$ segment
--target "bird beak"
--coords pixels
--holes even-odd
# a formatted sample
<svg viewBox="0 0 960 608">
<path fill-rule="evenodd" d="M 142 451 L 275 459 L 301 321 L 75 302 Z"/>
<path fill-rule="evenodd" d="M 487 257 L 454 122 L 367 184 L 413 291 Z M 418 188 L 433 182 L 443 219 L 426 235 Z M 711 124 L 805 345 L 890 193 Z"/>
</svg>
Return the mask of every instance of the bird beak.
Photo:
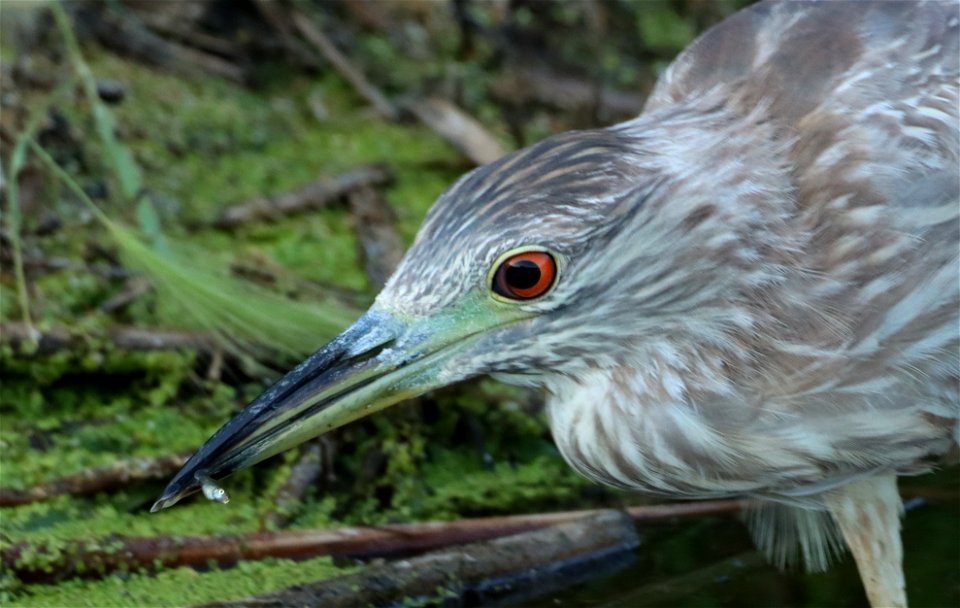
<svg viewBox="0 0 960 608">
<path fill-rule="evenodd" d="M 383 409 L 402 400 L 463 378 L 446 372 L 443 362 L 475 341 L 482 328 L 469 321 L 473 315 L 442 314 L 419 320 L 405 321 L 390 313 L 373 308 L 326 346 L 315 353 L 278 381 L 214 434 L 184 465 L 150 510 L 155 512 L 171 506 L 183 497 L 201 489 L 208 498 L 226 503 L 226 493 L 212 482 L 321 434 Z"/>
</svg>

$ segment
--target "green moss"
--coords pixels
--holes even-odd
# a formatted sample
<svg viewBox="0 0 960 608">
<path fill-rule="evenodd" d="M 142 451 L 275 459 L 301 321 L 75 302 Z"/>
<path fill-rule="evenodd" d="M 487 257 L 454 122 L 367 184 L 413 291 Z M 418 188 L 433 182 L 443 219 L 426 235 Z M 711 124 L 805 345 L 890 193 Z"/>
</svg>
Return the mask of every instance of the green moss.
<svg viewBox="0 0 960 608">
<path fill-rule="evenodd" d="M 543 444 L 545 454 L 530 461 L 517 464 L 499 463 L 490 470 L 485 470 L 475 464 L 478 459 L 472 454 L 438 449 L 420 473 L 425 479 L 425 491 L 418 496 L 400 493 L 393 500 L 400 509 L 416 518 L 429 514 L 429 519 L 455 519 L 459 517 L 517 513 L 559 509 L 575 503 L 588 482 L 574 473 L 549 444 Z"/>
<path fill-rule="evenodd" d="M 0 369 L 4 369 L 4 384 L 0 396 L 0 412 L 5 418 L 0 430 L 4 459 L 0 477 L 4 486 L 21 489 L 91 467 L 107 465 L 124 458 L 164 455 L 195 448 L 237 407 L 234 388 L 212 382 L 199 394 L 184 398 L 180 396 L 187 383 L 193 372 L 194 355 L 186 352 L 125 352 L 91 344 L 91 350 L 60 351 L 52 355 L 27 357 L 12 352 L 9 347 L 0 348 Z"/>
<path fill-rule="evenodd" d="M 226 418 L 181 411 L 177 408 L 161 406 L 126 412 L 122 410 L 128 404 L 122 399 L 105 405 L 121 410 L 101 419 L 46 419 L 32 428 L 20 420 L 13 420 L 14 424 L 4 424 L 0 434 L 0 441 L 5 455 L 1 479 L 4 486 L 20 489 L 76 473 L 88 468 L 110 465 L 122 459 L 167 455 L 197 448 Z"/>
<path fill-rule="evenodd" d="M 644 43 L 653 49 L 670 53 L 676 53 L 683 49 L 695 37 L 695 28 L 691 18 L 677 13 L 667 2 L 660 1 L 644 3 L 642 10 L 637 13 L 638 31 Z"/>
<path fill-rule="evenodd" d="M 344 204 L 270 223 L 257 222 L 228 233 L 201 226 L 228 205 L 300 187 L 322 175 L 333 175 L 369 162 L 386 162 L 397 178 L 384 195 L 397 214 L 399 233 L 410 243 L 433 200 L 462 172 L 461 155 L 420 124 L 389 124 L 375 117 L 336 76 L 278 78 L 269 90 L 251 91 L 211 78 L 185 79 L 86 48 L 95 75 L 123 81 L 129 94 L 114 107 L 119 136 L 143 169 L 143 179 L 167 239 L 195 247 L 197 262 L 224 269 L 238 262 L 277 269 L 277 276 L 373 293 L 359 260 L 357 237 Z M 351 523 L 450 518 L 465 514 L 507 513 L 566 504 L 581 483 L 549 444 L 543 420 L 529 415 L 526 394 L 488 382 L 429 396 L 435 413 L 425 419 L 415 407 L 402 407 L 343 431 L 345 450 L 336 460 L 338 483 L 323 497 L 309 491 L 293 527 L 329 527 Z M 159 456 L 195 449 L 262 387 L 264 382 L 204 381 L 195 356 L 184 352 L 134 353 L 114 350 L 106 340 L 92 339 L 75 351 L 28 357 L 0 347 L 3 389 L 0 393 L 1 484 L 18 490 L 125 458 Z M 62 496 L 48 502 L 3 509 L 3 542 L 46 544 L 47 552 L 27 551 L 21 559 L 41 567 L 52 567 L 50 558 L 76 540 L 100 543 L 114 534 L 139 536 L 221 534 L 259 531 L 292 462 L 288 455 L 232 477 L 226 484 L 233 500 L 226 506 L 195 498 L 155 515 L 146 512 L 164 481 L 136 483 L 118 492 L 83 498 Z M 42 240 L 43 254 L 77 261 L 78 270 L 41 275 L 32 282 L 34 312 L 42 327 L 64 324 L 92 336 L 105 335 L 115 323 L 174 328 L 187 326 L 183 313 L 157 287 L 114 316 L 94 311 L 125 285 L 84 268 L 108 263 L 112 245 L 103 226 L 83 221 L 73 198 L 51 186 L 50 206 L 72 226 Z M 154 576 L 136 573 L 93 582 L 71 581 L 52 586 L 24 586 L 0 572 L 0 601 L 31 605 L 177 605 L 248 595 L 326 575 L 328 560 L 295 563 L 276 561 L 248 564 L 231 571 L 168 570 Z M 69 170 L 94 191 L 109 172 L 85 105 L 80 98 L 62 110 L 78 143 L 67 152 Z M 495 108 L 486 101 L 478 66 L 436 63 L 428 72 L 468 74 L 464 96 L 495 118 Z M 113 219 L 136 225 L 135 209 L 109 193 L 97 200 Z M 463 434 L 468 420 L 487 432 L 486 446 L 496 466 L 487 471 L 480 449 Z M 320 93 L 332 117 L 323 123 L 309 115 L 307 99 Z M 382 471 L 364 477 L 364 456 L 381 449 L 387 459 Z M 406 58 L 393 83 L 406 90 L 417 62 Z M 0 309 L 5 319 L 18 314 L 3 282 Z M 378 58 L 390 49 L 373 43 L 367 50 Z M 106 255 L 91 255 L 90 242 L 104 247 Z M 457 38 L 441 42 L 453 49 Z"/>
<path fill-rule="evenodd" d="M 529 413 L 529 393 L 488 380 L 440 391 L 425 407 L 434 412 L 425 419 L 417 407 L 403 404 L 361 424 L 347 428 L 347 441 L 357 446 L 353 451 L 338 454 L 337 462 L 352 483 L 338 493 L 333 512 L 346 523 L 366 525 L 401 521 L 442 519 L 548 510 L 583 505 L 582 490 L 590 484 L 569 468 L 551 442 L 544 418 Z M 368 459 L 371 453 L 381 453 L 385 463 L 382 470 L 370 475 Z M 307 514 L 296 525 L 307 527 L 313 524 Z M 318 503 L 308 501 L 305 512 L 318 507 Z"/>
<path fill-rule="evenodd" d="M 187 351 L 119 351 L 106 341 L 98 342 L 92 339 L 87 342 L 88 349 L 60 350 L 44 356 L 25 356 L 13 352 L 9 346 L 0 347 L 0 369 L 11 376 L 27 379 L 36 387 L 48 387 L 67 377 L 85 374 L 96 374 L 122 376 L 139 375 L 144 383 L 139 388 L 163 385 L 167 391 L 176 388 L 191 370 L 194 363 L 194 353 Z M 4 395 L 0 395 L 0 406 L 7 405 L 10 400 Z"/>
<path fill-rule="evenodd" d="M 153 574 L 114 575 L 98 581 L 71 580 L 54 586 L 31 586 L 25 593 L 5 605 L 21 606 L 122 607 L 141 606 L 162 607 L 236 599 L 269 592 L 293 585 L 326 579 L 352 570 L 334 567 L 331 559 L 326 557 L 300 561 L 270 559 L 254 562 L 241 562 L 235 568 L 210 570 L 202 573 L 190 568 L 169 569 Z"/>
<path fill-rule="evenodd" d="M 146 508 L 157 491 L 142 493 L 119 492 L 111 495 L 110 500 L 58 497 L 50 501 L 4 509 L 4 543 L 27 541 L 44 545 L 78 539 L 101 539 L 111 535 L 140 536 L 168 535 L 185 536 L 249 532 L 258 531 L 260 526 L 258 512 L 259 501 L 253 474 L 245 473 L 231 479 L 230 490 L 233 500 L 226 506 L 200 499 L 187 501 L 181 506 L 155 514 L 149 514 L 145 508 L 129 509 L 128 503 L 133 502 Z"/>
<path fill-rule="evenodd" d="M 292 79 L 274 93 L 256 94 L 216 80 L 190 81 L 140 66 L 106 53 L 93 53 L 89 61 L 97 74 L 122 80 L 131 92 L 128 100 L 114 109 L 128 136 L 126 142 L 146 169 L 145 182 L 150 191 L 162 194 L 157 204 L 163 214 L 178 212 L 188 220 L 212 219 L 223 207 L 263 195 L 295 189 L 323 175 L 333 175 L 366 163 L 388 162 L 397 180 L 386 196 L 398 211 L 400 231 L 409 242 L 430 205 L 458 172 L 436 168 L 459 156 L 450 146 L 422 126 L 385 123 L 354 103 L 346 103 L 343 83 L 331 76 L 314 83 L 304 78 Z M 237 230 L 238 237 L 216 231 L 194 232 L 191 241 L 229 262 L 243 255 L 270 259 L 303 278 L 354 289 L 368 289 L 367 279 L 358 260 L 356 238 L 345 209 L 334 207 L 272 224 L 257 223 Z M 307 97 L 322 92 L 333 117 L 320 123 L 307 112 Z"/>
</svg>

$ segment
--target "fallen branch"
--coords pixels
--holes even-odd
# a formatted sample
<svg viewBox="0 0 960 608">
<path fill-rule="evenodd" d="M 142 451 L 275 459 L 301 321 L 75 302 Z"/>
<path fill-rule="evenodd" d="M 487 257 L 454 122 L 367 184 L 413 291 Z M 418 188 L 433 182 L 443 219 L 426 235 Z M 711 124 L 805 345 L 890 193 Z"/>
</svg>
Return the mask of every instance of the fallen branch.
<svg viewBox="0 0 960 608">
<path fill-rule="evenodd" d="M 380 115 L 389 120 L 396 120 L 400 113 L 386 98 L 336 47 L 304 14 L 297 12 L 292 12 L 292 19 L 296 28 L 303 37 L 318 50 L 323 57 L 333 66 L 336 71 L 348 81 L 361 96 L 372 104 Z"/>
<path fill-rule="evenodd" d="M 32 336 L 38 344 L 38 352 L 47 353 L 65 350 L 75 350 L 87 347 L 91 340 L 106 340 L 115 348 L 122 350 L 141 351 L 170 350 L 192 350 L 209 355 L 219 350 L 216 340 L 212 336 L 196 332 L 149 329 L 125 326 L 114 326 L 103 336 L 90 336 L 59 325 L 45 329 L 37 329 Z M 0 326 L 0 344 L 8 344 L 17 349 L 31 341 L 31 330 L 23 322 L 2 322 Z"/>
<path fill-rule="evenodd" d="M 364 262 L 365 268 L 372 285 L 378 289 L 383 287 L 387 280 L 399 264 L 403 256 L 405 248 L 401 238 L 396 229 L 396 218 L 393 211 L 378 191 L 370 187 L 361 187 L 349 193 L 348 199 Z"/>
<path fill-rule="evenodd" d="M 432 98 L 427 100 L 409 104 L 408 108 L 416 117 L 478 165 L 486 164 L 503 156 L 508 152 L 479 122 L 449 101 L 439 98 Z"/>
<path fill-rule="evenodd" d="M 0 555 L 4 567 L 24 582 L 53 582 L 74 576 L 97 577 L 119 569 L 130 570 L 186 566 L 204 567 L 212 562 L 228 565 L 244 560 L 257 560 L 269 557 L 299 559 L 328 555 L 355 557 L 370 557 L 408 554 L 531 531 L 597 514 L 597 509 L 551 513 L 468 519 L 458 521 L 396 524 L 373 527 L 352 527 L 332 529 L 296 530 L 217 536 L 171 537 L 130 537 L 118 536 L 92 541 L 71 541 L 53 546 L 23 542 L 6 547 Z M 719 501 L 632 507 L 625 511 L 633 521 L 647 522 L 739 512 L 746 503 L 740 500 Z"/>
<path fill-rule="evenodd" d="M 559 567 L 580 565 L 591 556 L 610 557 L 636 548 L 640 542 L 632 521 L 622 512 L 602 511 L 583 518 L 539 530 L 427 554 L 416 558 L 366 567 L 359 572 L 246 599 L 208 604 L 208 607 L 238 608 L 247 607 L 324 606 L 328 608 L 393 604 L 405 598 L 433 597 L 442 592 L 445 598 L 451 593 L 460 595 L 486 587 L 494 592 L 490 595 L 502 595 L 518 582 L 524 586 L 541 587 L 543 581 L 555 578 Z"/>
<path fill-rule="evenodd" d="M 189 458 L 189 454 L 177 454 L 154 458 L 139 458 L 124 460 L 102 467 L 94 468 L 38 485 L 24 491 L 7 488 L 0 488 L 0 507 L 8 507 L 43 501 L 62 495 L 88 495 L 125 487 L 132 483 L 152 479 L 164 479 L 176 473 Z"/>
<path fill-rule="evenodd" d="M 214 222 L 215 227 L 230 228 L 249 222 L 275 219 L 313 209 L 318 209 L 344 196 L 355 189 L 389 183 L 392 177 L 388 170 L 382 165 L 371 165 L 356 169 L 334 177 L 324 177 L 296 190 L 272 196 L 259 197 L 247 202 L 226 208 Z"/>
</svg>

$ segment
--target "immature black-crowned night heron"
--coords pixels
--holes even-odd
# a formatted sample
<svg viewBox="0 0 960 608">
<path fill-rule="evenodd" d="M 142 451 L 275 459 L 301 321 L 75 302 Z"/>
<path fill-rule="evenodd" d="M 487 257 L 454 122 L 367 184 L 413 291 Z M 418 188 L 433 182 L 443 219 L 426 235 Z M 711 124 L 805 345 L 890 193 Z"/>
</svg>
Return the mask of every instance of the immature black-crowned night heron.
<svg viewBox="0 0 960 608">
<path fill-rule="evenodd" d="M 174 479 L 154 509 L 167 507 L 203 484 L 409 397 L 480 374 L 547 388 L 549 422 L 566 461 L 589 478 L 614 486 L 685 498 L 749 495 L 771 504 L 755 521 L 755 537 L 781 562 L 798 547 L 809 566 L 824 566 L 837 529 L 852 549 L 873 605 L 905 605 L 896 475 L 919 473 L 958 453 L 959 204 L 958 2 L 764 3 L 740 12 L 700 38 L 667 70 L 639 118 L 609 128 L 561 134 L 469 173 L 438 199 L 407 256 L 369 311 L 345 332 L 279 381 L 212 437 Z"/>
</svg>

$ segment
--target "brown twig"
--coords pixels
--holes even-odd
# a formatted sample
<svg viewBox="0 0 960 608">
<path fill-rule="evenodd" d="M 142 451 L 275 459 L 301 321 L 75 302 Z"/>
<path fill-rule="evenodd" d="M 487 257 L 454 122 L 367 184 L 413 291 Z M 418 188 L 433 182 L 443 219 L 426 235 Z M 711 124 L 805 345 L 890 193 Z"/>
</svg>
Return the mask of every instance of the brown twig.
<svg viewBox="0 0 960 608">
<path fill-rule="evenodd" d="M 98 7 L 94 4 L 84 6 L 75 12 L 75 17 L 86 29 L 94 34 L 100 43 L 109 48 L 143 62 L 188 75 L 196 75 L 206 73 L 213 74 L 235 82 L 242 82 L 244 78 L 243 70 L 238 66 L 220 57 L 166 40 L 149 29 L 135 19 L 124 15 L 107 6 Z"/>
<path fill-rule="evenodd" d="M 521 105 L 533 102 L 566 111 L 578 111 L 588 110 L 599 116 L 620 119 L 636 116 L 641 111 L 645 97 L 638 92 L 618 90 L 599 86 L 593 82 L 568 75 L 564 75 L 544 70 L 527 68 L 520 70 L 494 83 L 491 91 L 497 99 L 517 105 Z"/>
<path fill-rule="evenodd" d="M 271 557 L 300 559 L 325 555 L 364 557 L 407 554 L 531 531 L 596 514 L 596 510 L 467 519 L 456 521 L 385 525 L 377 527 L 354 527 L 325 530 L 297 530 L 218 536 L 172 537 L 114 537 L 93 541 L 74 541 L 51 548 L 46 545 L 23 542 L 11 545 L 2 551 L 2 565 L 25 582 L 50 582 L 73 576 L 96 577 L 118 569 L 149 569 L 161 566 L 204 566 L 212 562 L 228 565 L 241 560 L 256 560 Z M 632 520 L 644 522 L 739 512 L 746 502 L 738 500 L 633 507 L 625 510 Z M 30 561 L 22 558 L 26 555 L 38 556 Z"/>
<path fill-rule="evenodd" d="M 398 111 L 386 98 L 336 47 L 312 22 L 307 16 L 299 12 L 292 12 L 292 19 L 296 28 L 303 37 L 318 50 L 325 59 L 333 66 L 336 71 L 348 81 L 361 96 L 372 104 L 380 115 L 389 120 L 396 120 L 399 115 Z"/>
<path fill-rule="evenodd" d="M 241 59 L 241 49 L 233 42 L 201 31 L 197 26 L 200 15 L 184 15 L 178 12 L 172 15 L 154 14 L 149 11 L 141 10 L 135 12 L 139 20 L 147 27 L 164 37 L 171 38 L 201 51 L 233 60 Z"/>
<path fill-rule="evenodd" d="M 409 104 L 408 109 L 427 126 L 453 145 L 476 164 L 481 165 L 491 162 L 505 155 L 507 151 L 480 123 L 451 102 L 440 98 L 431 98 L 426 100 Z"/>
<path fill-rule="evenodd" d="M 24 267 L 28 275 L 41 275 L 49 273 L 66 271 L 87 272 L 113 280 L 121 280 L 131 278 L 131 272 L 119 266 L 113 266 L 101 264 L 86 264 L 65 258 L 59 257 L 47 257 L 36 253 L 32 253 L 24 256 Z M 0 270 L 10 261 L 10 256 L 6 252 L 6 242 L 0 252 Z"/>
<path fill-rule="evenodd" d="M 117 326 L 110 329 L 105 336 L 95 336 L 94 339 L 105 339 L 116 349 L 136 351 L 173 350 L 187 349 L 209 354 L 217 349 L 216 340 L 211 336 L 195 332 L 149 329 L 124 326 Z M 45 353 L 84 348 L 92 337 L 59 325 L 45 329 L 37 330 L 38 352 Z M 22 322 L 2 322 L 0 326 L 0 342 L 18 348 L 31 339 L 29 330 Z"/>
<path fill-rule="evenodd" d="M 297 37 L 293 26 L 289 19 L 289 11 L 285 10 L 284 6 L 275 0 L 254 0 L 253 4 L 267 22 L 279 35 L 280 42 L 291 58 L 302 65 L 314 69 L 318 68 L 322 62 L 310 50 L 303 46 Z"/>
<path fill-rule="evenodd" d="M 401 238 L 396 229 L 396 216 L 379 191 L 369 186 L 353 190 L 348 196 L 352 216 L 367 274 L 374 288 L 381 288 L 399 264 L 403 256 L 405 248 Z"/>
<path fill-rule="evenodd" d="M 676 503 L 670 503 L 658 505 L 644 505 L 625 508 L 629 516 L 636 522 L 649 522 L 691 518 L 712 515 L 737 513 L 750 503 L 745 499 L 722 500 Z"/>
<path fill-rule="evenodd" d="M 519 579 L 524 586 L 536 586 L 551 577 L 551 571 L 565 564 L 582 563 L 590 556 L 609 555 L 633 550 L 640 542 L 633 524 L 621 511 L 603 511 L 576 520 L 525 533 L 455 548 L 395 562 L 370 566 L 359 572 L 246 599 L 208 604 L 224 608 L 306 606 L 324 606 L 330 608 L 391 604 L 405 597 L 431 597 L 439 592 L 462 594 L 467 590 L 482 588 L 484 581 L 498 581 L 496 592 L 503 594 L 511 579 Z"/>
<path fill-rule="evenodd" d="M 261 197 L 224 209 L 213 224 L 220 228 L 232 228 L 239 225 L 255 221 L 269 220 L 322 207 L 356 189 L 367 186 L 381 185 L 389 182 L 392 178 L 390 173 L 383 165 L 368 165 L 337 176 L 321 178 L 296 190 L 272 196 Z"/>
<path fill-rule="evenodd" d="M 117 311 L 126 307 L 141 296 L 147 293 L 152 289 L 152 285 L 149 281 L 142 277 L 131 277 L 127 281 L 121 291 L 117 294 L 108 299 L 100 305 L 100 310 L 107 313 L 112 313 Z"/>
<path fill-rule="evenodd" d="M 288 478 L 277 492 L 273 509 L 265 514 L 263 520 L 265 525 L 269 528 L 281 528 L 285 527 L 301 504 L 309 489 L 318 479 L 323 471 L 323 447 L 320 442 L 322 439 L 308 444 L 303 451 L 299 459 L 291 469 Z"/>
<path fill-rule="evenodd" d="M 87 495 L 121 488 L 135 482 L 152 479 L 162 479 L 168 477 L 181 468 L 188 458 L 190 454 L 177 454 L 152 458 L 138 458 L 119 461 L 110 465 L 89 469 L 45 483 L 33 487 L 24 491 L 7 488 L 0 488 L 0 507 L 7 507 L 45 501 L 60 495 Z"/>
</svg>

